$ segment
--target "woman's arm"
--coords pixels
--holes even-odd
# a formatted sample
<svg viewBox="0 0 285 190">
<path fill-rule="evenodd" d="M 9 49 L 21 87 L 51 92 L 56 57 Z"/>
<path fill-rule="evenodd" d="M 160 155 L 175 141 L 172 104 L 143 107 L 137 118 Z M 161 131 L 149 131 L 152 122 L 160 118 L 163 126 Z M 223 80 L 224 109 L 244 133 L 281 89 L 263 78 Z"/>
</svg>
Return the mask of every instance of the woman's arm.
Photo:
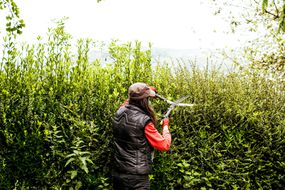
<svg viewBox="0 0 285 190">
<path fill-rule="evenodd" d="M 145 134 L 148 141 L 152 147 L 160 151 L 166 151 L 170 149 L 171 141 L 171 135 L 170 133 L 167 125 L 163 125 L 163 127 L 162 136 L 157 130 L 152 122 L 149 122 L 146 126 L 144 132 L 145 130 Z"/>
</svg>

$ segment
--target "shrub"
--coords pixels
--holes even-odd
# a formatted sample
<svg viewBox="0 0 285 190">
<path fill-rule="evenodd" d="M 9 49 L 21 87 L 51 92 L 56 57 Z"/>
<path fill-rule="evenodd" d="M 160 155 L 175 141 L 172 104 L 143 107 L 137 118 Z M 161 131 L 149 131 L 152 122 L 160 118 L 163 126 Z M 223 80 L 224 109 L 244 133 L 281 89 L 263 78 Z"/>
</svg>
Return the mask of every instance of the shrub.
<svg viewBox="0 0 285 190">
<path fill-rule="evenodd" d="M 111 42 L 108 46 L 108 60 L 104 62 L 98 58 L 91 61 L 89 57 L 92 49 L 97 48 L 96 43 L 89 39 L 81 39 L 76 44 L 77 53 L 74 54 L 70 36 L 64 30 L 64 22 L 60 21 L 57 27 L 49 30 L 47 42 L 40 38 L 37 44 L 23 44 L 19 48 L 11 35 L 6 38 L 0 66 L 0 146 L 0 189 L 111 189 L 112 185 L 110 180 L 112 145 L 112 115 L 127 97 L 127 89 L 132 82 L 142 81 L 157 87 L 160 94 L 172 100 L 176 99 L 184 95 L 190 95 L 189 102 L 197 105 L 192 108 L 175 108 L 170 117 L 173 142 L 170 152 L 162 153 L 156 152 L 154 170 L 151 176 L 152 189 L 281 189 L 285 187 L 284 170 L 284 126 L 285 122 L 284 93 L 284 82 L 267 77 L 262 73 L 257 73 L 252 70 L 233 71 L 228 73 L 215 69 L 202 69 L 188 62 L 158 63 L 154 66 L 151 62 L 151 48 L 144 50 L 139 42 L 127 43 Z M 155 99 L 152 103 L 160 118 L 166 110 L 168 105 Z"/>
</svg>

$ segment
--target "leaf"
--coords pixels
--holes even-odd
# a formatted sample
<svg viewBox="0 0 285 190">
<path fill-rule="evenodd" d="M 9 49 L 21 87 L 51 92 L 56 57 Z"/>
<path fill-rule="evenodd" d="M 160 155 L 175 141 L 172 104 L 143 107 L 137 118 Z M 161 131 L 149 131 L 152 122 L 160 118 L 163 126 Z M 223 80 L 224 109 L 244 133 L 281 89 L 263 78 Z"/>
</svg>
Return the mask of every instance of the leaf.
<svg viewBox="0 0 285 190">
<path fill-rule="evenodd" d="M 93 161 L 88 158 L 86 158 L 86 162 L 87 161 L 92 164 L 94 164 Z"/>
<path fill-rule="evenodd" d="M 268 0 L 263 0 L 262 3 L 262 9 L 263 13 L 264 13 L 268 6 Z"/>
<path fill-rule="evenodd" d="M 71 179 L 67 178 L 66 180 L 66 184 L 67 183 L 71 182 Z"/>
<path fill-rule="evenodd" d="M 83 169 L 88 175 L 89 171 L 86 165 L 81 165 L 81 169 Z"/>
<path fill-rule="evenodd" d="M 77 150 L 73 150 L 73 152 L 77 155 L 81 154 L 79 153 L 81 152 Z"/>
<path fill-rule="evenodd" d="M 79 157 L 80 160 L 82 164 L 80 164 L 81 169 L 83 169 L 87 174 L 89 172 L 87 166 L 86 161 L 86 157 Z"/>
<path fill-rule="evenodd" d="M 183 162 L 184 167 L 186 168 L 190 167 L 190 164 L 186 163 L 188 162 Z"/>
<path fill-rule="evenodd" d="M 77 170 L 73 170 L 72 172 L 71 170 L 71 179 L 74 179 L 77 175 Z"/>
<path fill-rule="evenodd" d="M 65 167 L 73 161 L 75 160 L 75 158 L 71 158 L 66 162 Z"/>
<path fill-rule="evenodd" d="M 80 154 L 78 155 L 90 154 L 91 154 L 91 153 L 87 151 L 83 151 L 78 153 Z"/>
<path fill-rule="evenodd" d="M 67 158 L 72 157 L 77 155 L 74 153 L 68 155 L 64 158 Z"/>
<path fill-rule="evenodd" d="M 75 187 L 75 190 L 79 190 L 82 186 L 82 182 L 80 181 L 78 181 Z"/>
<path fill-rule="evenodd" d="M 79 160 L 83 163 L 81 164 L 86 165 L 86 157 L 79 157 Z"/>
</svg>

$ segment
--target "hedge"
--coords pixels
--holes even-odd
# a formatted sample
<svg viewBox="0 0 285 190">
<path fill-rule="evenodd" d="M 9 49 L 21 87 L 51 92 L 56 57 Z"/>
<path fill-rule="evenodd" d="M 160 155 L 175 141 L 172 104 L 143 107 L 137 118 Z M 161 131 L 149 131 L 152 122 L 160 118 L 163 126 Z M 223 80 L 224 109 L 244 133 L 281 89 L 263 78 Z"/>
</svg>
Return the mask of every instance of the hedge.
<svg viewBox="0 0 285 190">
<path fill-rule="evenodd" d="M 71 36 L 64 31 L 64 23 L 59 23 L 57 27 L 49 30 L 48 40 L 39 39 L 38 43 L 19 45 L 13 36 L 7 36 L 3 42 L 4 46 L 0 64 L 0 189 L 112 189 L 110 174 L 112 163 L 112 117 L 119 106 L 127 97 L 127 90 L 130 84 L 141 81 L 157 87 L 159 94 L 173 100 L 186 95 L 190 95 L 188 102 L 197 105 L 192 108 L 175 108 L 170 117 L 170 128 L 173 140 L 170 151 L 163 153 L 156 151 L 153 171 L 150 176 L 152 189 L 285 189 L 285 162 L 284 158 L 285 146 L 285 84 L 282 80 L 251 69 L 234 70 L 225 72 L 210 66 L 202 69 L 195 63 L 178 61 L 173 63 L 157 61 L 154 66 L 151 54 L 151 47 L 144 49 L 139 42 L 127 43 L 111 42 L 108 46 L 108 60 L 99 57 L 90 61 L 91 48 L 100 49 L 97 43 L 89 39 L 79 39 L 75 47 L 71 42 Z M 151 102 L 160 119 L 169 106 L 155 98 Z M 73 53 L 74 48 L 77 52 Z"/>
</svg>

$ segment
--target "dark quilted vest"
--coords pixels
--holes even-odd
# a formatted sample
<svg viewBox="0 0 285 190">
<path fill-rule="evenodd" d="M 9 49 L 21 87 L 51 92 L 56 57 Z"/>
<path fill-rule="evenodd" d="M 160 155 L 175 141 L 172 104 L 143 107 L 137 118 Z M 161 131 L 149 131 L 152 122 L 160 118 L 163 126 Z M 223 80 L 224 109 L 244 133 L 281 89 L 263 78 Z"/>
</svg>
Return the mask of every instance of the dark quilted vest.
<svg viewBox="0 0 285 190">
<path fill-rule="evenodd" d="M 114 169 L 118 172 L 122 173 L 135 174 L 149 174 L 151 170 L 151 155 L 152 149 L 149 144 L 145 136 L 144 129 L 147 123 L 151 121 L 150 117 L 145 114 L 146 113 L 136 106 L 132 105 L 127 105 L 127 106 L 118 110 L 115 116 L 113 123 L 114 147 Z"/>
</svg>

